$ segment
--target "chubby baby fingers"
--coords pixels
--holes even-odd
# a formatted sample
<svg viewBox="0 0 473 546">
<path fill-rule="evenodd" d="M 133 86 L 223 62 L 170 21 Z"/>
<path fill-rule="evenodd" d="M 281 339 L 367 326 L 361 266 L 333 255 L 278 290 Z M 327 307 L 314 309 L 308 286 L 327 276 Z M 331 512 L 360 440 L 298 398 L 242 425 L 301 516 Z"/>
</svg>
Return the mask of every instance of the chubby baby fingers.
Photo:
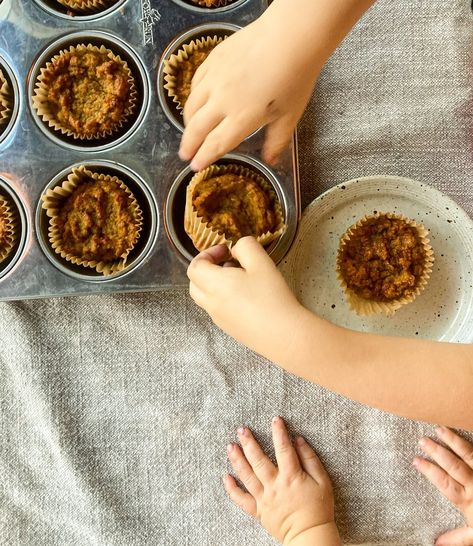
<svg viewBox="0 0 473 546">
<path fill-rule="evenodd" d="M 257 514 L 256 507 L 256 502 L 252 495 L 248 493 L 243 491 L 238 485 L 235 480 L 231 475 L 226 475 L 224 478 L 224 486 L 227 493 L 231 500 L 240 508 L 249 515 L 255 518 Z"/>
</svg>

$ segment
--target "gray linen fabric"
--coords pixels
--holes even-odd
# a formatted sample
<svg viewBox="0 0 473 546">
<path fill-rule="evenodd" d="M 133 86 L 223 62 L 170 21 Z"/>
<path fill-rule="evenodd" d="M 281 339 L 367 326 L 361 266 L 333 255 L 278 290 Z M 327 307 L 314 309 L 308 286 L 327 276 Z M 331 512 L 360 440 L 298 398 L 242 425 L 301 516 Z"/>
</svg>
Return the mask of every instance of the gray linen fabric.
<svg viewBox="0 0 473 546">
<path fill-rule="evenodd" d="M 225 444 L 234 439 L 237 425 L 249 424 L 266 448 L 270 449 L 270 418 L 276 414 L 284 415 L 293 431 L 305 435 L 319 453 L 334 480 L 338 523 L 345 541 L 429 545 L 437 534 L 462 522 L 458 512 L 410 467 L 421 434 L 433 434 L 433 427 L 374 411 L 283 372 L 222 334 L 182 290 L 150 294 L 51 300 L 0 304 L 1 341 L 0 346 L 0 542 L 5 545 L 88 546 L 150 545 L 167 546 L 250 546 L 275 544 L 266 532 L 227 501 L 220 479 L 227 470 Z M 358 176 L 383 173 L 407 176 L 436 185 L 473 213 L 472 108 L 472 19 L 468 0 L 379 0 L 334 56 L 322 74 L 318 89 L 300 126 L 301 169 L 304 204 L 335 183 Z"/>
</svg>

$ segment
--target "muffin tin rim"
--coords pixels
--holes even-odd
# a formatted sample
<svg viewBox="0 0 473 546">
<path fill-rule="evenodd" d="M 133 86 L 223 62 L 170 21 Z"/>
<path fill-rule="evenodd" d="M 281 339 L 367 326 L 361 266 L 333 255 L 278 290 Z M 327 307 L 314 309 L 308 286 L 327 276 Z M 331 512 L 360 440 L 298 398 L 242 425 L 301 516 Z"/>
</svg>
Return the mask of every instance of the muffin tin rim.
<svg viewBox="0 0 473 546">
<path fill-rule="evenodd" d="M 0 174 L 0 188 L 8 198 L 14 205 L 19 217 L 19 227 L 20 231 L 17 244 L 15 242 L 16 251 L 15 249 L 12 256 L 5 259 L 10 261 L 3 270 L 0 262 L 0 285 L 17 268 L 26 254 L 26 251 L 31 234 L 31 224 L 28 212 L 24 201 L 18 192 L 13 187 L 5 176 Z"/>
<path fill-rule="evenodd" d="M 0 145 L 1 147 L 11 134 L 16 123 L 19 117 L 20 109 L 22 102 L 22 98 L 18 81 L 15 73 L 4 55 L 0 51 L 0 66 L 6 75 L 9 83 L 11 84 L 12 89 L 13 103 L 10 117 L 5 127 L 0 134 Z"/>
<path fill-rule="evenodd" d="M 184 9 L 198 13 L 202 13 L 209 14 L 217 13 L 219 14 L 236 9 L 244 5 L 249 0 L 236 0 L 230 4 L 220 7 L 213 8 L 209 8 L 197 5 L 193 5 L 182 0 L 172 0 L 174 3 Z"/>
<path fill-rule="evenodd" d="M 52 265 L 64 274 L 76 280 L 91 283 L 108 283 L 120 278 L 121 279 L 135 271 L 145 262 L 156 245 L 160 229 L 160 215 L 156 199 L 152 190 L 142 176 L 130 167 L 113 160 L 99 160 L 88 159 L 76 162 L 66 167 L 55 175 L 51 179 L 42 189 L 36 206 L 35 217 L 35 226 L 36 238 L 43 253 Z M 123 270 L 107 276 L 97 273 L 94 269 L 83 266 L 73 266 L 84 269 L 84 273 L 78 273 L 67 266 L 68 262 L 55 252 L 51 247 L 47 233 L 43 233 L 42 222 L 47 213 L 42 207 L 42 197 L 46 191 L 59 185 L 73 169 L 80 166 L 84 166 L 91 169 L 97 169 L 104 168 L 111 171 L 116 171 L 116 175 L 120 178 L 120 173 L 130 178 L 140 189 L 143 193 L 150 209 L 150 227 L 146 231 L 144 225 L 140 237 L 144 237 L 148 232 L 148 238 L 143 248 L 132 262 L 128 263 Z M 139 199 L 134 192 L 135 197 L 140 204 Z M 45 226 L 50 226 L 48 220 Z"/>
<path fill-rule="evenodd" d="M 150 79 L 144 64 L 139 55 L 131 46 L 118 36 L 108 31 L 96 30 L 82 30 L 62 34 L 57 37 L 39 52 L 29 70 L 27 78 L 27 91 L 29 111 L 34 121 L 35 125 L 39 128 L 43 135 L 56 144 L 68 150 L 91 153 L 109 151 L 123 144 L 135 135 L 142 126 L 150 109 L 150 92 L 151 86 Z M 133 67 L 130 68 L 135 77 L 139 76 L 143 85 L 143 96 L 139 102 L 140 107 L 136 118 L 130 127 L 122 134 L 118 131 L 119 136 L 110 142 L 93 146 L 75 144 L 64 140 L 57 136 L 55 130 L 51 128 L 42 120 L 33 106 L 33 100 L 34 90 L 38 75 L 41 69 L 56 54 L 72 45 L 82 43 L 91 39 L 95 41 L 104 40 L 107 48 L 107 42 L 117 45 L 132 59 L 138 70 L 138 75 L 133 72 Z M 121 51 L 116 51 L 110 48 L 114 53 L 119 55 Z"/>
<path fill-rule="evenodd" d="M 272 186 L 282 206 L 286 228 L 280 238 L 268 247 L 268 253 L 276 264 L 280 263 L 288 251 L 294 237 L 290 232 L 288 219 L 289 213 L 289 208 L 284 189 L 277 176 L 271 169 L 262 162 L 250 155 L 235 152 L 227 154 L 214 163 L 218 165 L 222 162 L 230 164 L 232 162 L 246 166 L 262 175 Z M 184 183 L 186 179 L 193 172 L 189 165 L 177 175 L 169 189 L 166 197 L 163 209 L 163 218 L 166 234 L 174 249 L 178 252 L 178 256 L 187 264 L 194 258 L 181 243 L 174 227 L 174 223 L 172 219 L 173 205 L 175 196 L 182 183 Z M 184 215 L 182 220 L 184 223 Z"/>
<path fill-rule="evenodd" d="M 33 0 L 39 8 L 51 16 L 60 18 L 72 22 L 86 23 L 94 21 L 94 22 L 114 14 L 114 12 L 123 7 L 129 0 L 118 0 L 112 5 L 102 11 L 86 15 L 81 15 L 80 13 L 73 15 L 68 15 L 57 10 L 50 6 L 43 0 Z"/>
</svg>

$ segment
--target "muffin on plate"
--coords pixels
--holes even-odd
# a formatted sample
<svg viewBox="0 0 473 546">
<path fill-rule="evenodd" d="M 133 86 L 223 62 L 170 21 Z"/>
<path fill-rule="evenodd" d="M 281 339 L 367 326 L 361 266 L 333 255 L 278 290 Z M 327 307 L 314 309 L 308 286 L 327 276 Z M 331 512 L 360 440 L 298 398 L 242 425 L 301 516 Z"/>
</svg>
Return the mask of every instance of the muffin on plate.
<svg viewBox="0 0 473 546">
<path fill-rule="evenodd" d="M 285 228 L 281 204 L 272 186 L 259 173 L 240 165 L 230 164 L 228 165 L 214 165 L 194 175 L 187 188 L 185 212 L 185 230 L 192 240 L 196 248 L 200 251 L 216 244 L 225 244 L 230 247 L 244 236 L 254 236 L 264 247 L 280 237 Z"/>
<path fill-rule="evenodd" d="M 183 45 L 178 51 L 170 56 L 164 63 L 164 87 L 175 105 L 176 109 L 181 113 L 190 94 L 192 80 L 196 71 L 207 58 L 216 45 L 221 42 L 225 38 L 214 36 L 208 36 L 199 38 Z"/>
<path fill-rule="evenodd" d="M 337 274 L 350 307 L 359 315 L 371 315 L 380 313 L 390 316 L 402 306 L 414 300 L 425 287 L 430 276 L 434 259 L 433 252 L 428 239 L 428 233 L 425 227 L 403 216 L 390 213 L 377 213 L 370 216 L 366 216 L 348 229 L 341 239 L 337 259 Z"/>
<path fill-rule="evenodd" d="M 33 106 L 41 118 L 53 129 L 76 139 L 100 139 L 118 132 L 136 109 L 137 93 L 134 78 L 126 62 L 103 45 L 99 47 L 88 44 L 78 44 L 60 52 L 42 68 L 36 82 L 33 100 Z"/>
<path fill-rule="evenodd" d="M 42 205 L 50 219 L 48 234 L 51 246 L 61 257 L 74 264 L 96 269 L 97 272 L 107 275 L 124 269 L 128 256 L 138 241 L 143 221 L 141 209 L 129 188 L 115 176 L 92 172 L 81 166 L 73 170 L 62 184 L 46 192 L 42 197 Z"/>
</svg>

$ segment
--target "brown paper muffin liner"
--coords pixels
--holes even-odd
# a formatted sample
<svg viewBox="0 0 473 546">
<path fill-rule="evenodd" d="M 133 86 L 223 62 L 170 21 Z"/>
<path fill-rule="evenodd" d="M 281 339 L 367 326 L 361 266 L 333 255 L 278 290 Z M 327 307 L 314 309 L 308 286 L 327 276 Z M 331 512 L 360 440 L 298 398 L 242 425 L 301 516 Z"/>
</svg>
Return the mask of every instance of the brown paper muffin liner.
<svg viewBox="0 0 473 546">
<path fill-rule="evenodd" d="M 92 172 L 88 170 L 83 166 L 76 168 L 69 174 L 68 178 L 59 185 L 52 189 L 48 189 L 46 193 L 42 196 L 42 207 L 50 219 L 48 231 L 48 235 L 49 241 L 54 251 L 64 259 L 74 264 L 94 269 L 105 276 L 121 271 L 125 268 L 128 255 L 131 252 L 139 238 L 143 223 L 143 217 L 141 209 L 133 194 L 127 186 L 115 176 L 111 176 Z M 57 218 L 60 213 L 62 205 L 67 198 L 72 194 L 77 187 L 91 179 L 95 181 L 102 181 L 106 180 L 115 182 L 121 189 L 127 193 L 130 199 L 136 215 L 136 221 L 138 229 L 136 237 L 132 245 L 121 255 L 119 260 L 108 262 L 92 260 L 86 260 L 70 254 L 63 250 L 62 245 L 62 234 L 57 224 Z"/>
<path fill-rule="evenodd" d="M 6 222 L 7 232 L 5 240 L 2 244 L 0 242 L 0 264 L 9 256 L 14 247 L 17 240 L 18 233 L 17 232 L 17 222 L 16 217 L 7 199 L 0 194 L 0 219 Z"/>
<path fill-rule="evenodd" d="M 223 37 L 211 36 L 199 38 L 183 45 L 177 52 L 171 55 L 168 59 L 164 61 L 164 87 L 167 91 L 168 95 L 172 100 L 175 105 L 177 110 L 182 114 L 184 106 L 179 99 L 176 88 L 177 84 L 177 76 L 180 66 L 192 56 L 192 54 L 200 49 L 212 48 L 225 39 Z"/>
<path fill-rule="evenodd" d="M 11 115 L 11 96 L 10 87 L 0 68 L 0 127 L 6 123 L 9 119 Z"/>
<path fill-rule="evenodd" d="M 191 0 L 192 3 L 201 6 L 201 7 L 212 8 L 224 7 L 225 6 L 232 3 L 235 0 Z"/>
<path fill-rule="evenodd" d="M 72 11 L 76 13 L 85 14 L 92 14 L 105 9 L 109 7 L 114 4 L 118 0 L 58 0 L 56 1 Z"/>
<path fill-rule="evenodd" d="M 266 246 L 277 239 L 283 234 L 285 227 L 284 219 L 281 205 L 273 188 L 264 178 L 254 171 L 248 168 L 235 164 L 227 165 L 212 165 L 206 169 L 195 174 L 189 184 L 186 193 L 186 201 L 184 217 L 184 227 L 186 232 L 192 240 L 195 247 L 201 251 L 218 244 L 224 244 L 230 248 L 235 244 L 222 233 L 216 230 L 208 223 L 199 217 L 192 204 L 192 199 L 194 190 L 198 183 L 212 177 L 227 174 L 236 174 L 248 177 L 258 183 L 264 191 L 273 197 L 274 209 L 277 220 L 277 225 L 275 231 L 269 231 L 255 238 L 262 246 Z"/>
<path fill-rule="evenodd" d="M 34 108 L 42 119 L 50 127 L 68 137 L 84 140 L 91 140 L 105 138 L 119 131 L 136 109 L 138 97 L 138 93 L 133 75 L 126 62 L 103 45 L 99 47 L 91 44 L 79 44 L 75 46 L 70 46 L 69 50 L 62 50 L 57 54 L 42 68 L 35 84 L 34 94 L 32 98 Z M 61 59 L 65 60 L 75 54 L 82 54 L 88 51 L 105 54 L 107 54 L 108 58 L 121 64 L 128 74 L 128 80 L 130 87 L 129 106 L 124 112 L 121 120 L 111 129 L 94 134 L 90 134 L 86 135 L 75 132 L 67 127 L 63 127 L 53 111 L 52 111 L 47 97 L 50 84 L 55 80 L 56 76 L 54 68 L 54 64 Z"/>
<path fill-rule="evenodd" d="M 424 226 L 402 215 L 390 213 L 386 213 L 378 212 L 377 214 L 365 216 L 349 228 L 341 238 L 337 259 L 337 277 L 345 293 L 345 297 L 351 309 L 361 316 L 368 316 L 378 314 L 383 314 L 387 316 L 392 316 L 399 308 L 413 301 L 424 289 L 430 277 L 434 260 L 434 254 L 428 238 L 428 231 Z M 419 280 L 415 290 L 409 295 L 387 302 L 383 302 L 365 299 L 357 294 L 351 289 L 347 285 L 342 275 L 340 267 L 340 260 L 343 248 L 352 236 L 356 234 L 356 230 L 370 220 L 381 217 L 382 216 L 402 220 L 416 229 L 420 240 L 424 248 L 425 256 L 425 261 L 423 273 Z"/>
</svg>

